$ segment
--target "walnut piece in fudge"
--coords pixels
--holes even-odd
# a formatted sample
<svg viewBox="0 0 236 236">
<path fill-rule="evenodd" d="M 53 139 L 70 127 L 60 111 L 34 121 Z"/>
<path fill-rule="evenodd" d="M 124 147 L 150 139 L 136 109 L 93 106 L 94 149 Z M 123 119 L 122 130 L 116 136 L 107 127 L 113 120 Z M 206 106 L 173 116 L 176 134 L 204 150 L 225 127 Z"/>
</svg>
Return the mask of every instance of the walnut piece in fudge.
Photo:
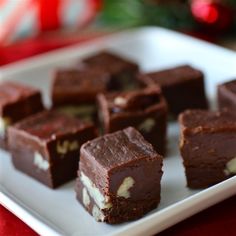
<svg viewBox="0 0 236 236">
<path fill-rule="evenodd" d="M 85 142 L 95 137 L 95 130 L 92 124 L 87 122 L 83 122 L 78 119 L 73 118 L 54 111 L 44 111 L 23 120 L 8 128 L 8 136 L 9 148 L 12 154 L 12 160 L 15 168 L 23 172 L 52 188 L 57 187 L 76 177 L 76 173 L 78 168 L 79 154 L 80 146 Z"/>
<path fill-rule="evenodd" d="M 139 66 L 135 63 L 129 60 L 119 56 L 113 53 L 104 51 L 91 56 L 84 59 L 83 62 L 84 63 L 90 68 L 95 69 L 93 68 L 98 68 L 108 73 L 112 76 L 112 78 L 110 86 L 110 90 L 128 90 L 133 89 L 138 87 L 138 82 L 136 79 L 136 75 L 139 70 Z"/>
<path fill-rule="evenodd" d="M 7 143 L 6 130 L 8 126 L 26 117 L 38 112 L 42 111 L 44 108 L 42 102 L 41 95 L 40 91 L 32 87 L 21 84 L 14 82 L 2 82 L 0 85 L 0 147 L 7 149 Z"/>
<path fill-rule="evenodd" d="M 220 110 L 224 109 L 228 109 L 230 111 L 236 112 L 236 79 L 225 83 L 218 86 L 218 105 Z"/>
<path fill-rule="evenodd" d="M 188 187 L 193 188 L 204 188 L 213 185 L 230 177 L 236 174 L 236 114 L 230 113 L 225 111 L 223 112 L 219 112 L 199 110 L 188 110 L 179 115 L 179 121 L 181 126 L 180 149 L 184 164 Z"/>
<path fill-rule="evenodd" d="M 153 149 L 152 145 L 148 143 L 138 131 L 131 127 L 97 138 L 82 145 L 81 150 L 81 155 L 77 180 L 76 185 L 77 198 L 84 207 L 96 220 L 113 224 L 137 219 L 141 217 L 158 206 L 160 199 L 160 182 L 162 175 L 162 157 Z"/>
<path fill-rule="evenodd" d="M 175 117 L 181 112 L 187 109 L 208 109 L 208 103 L 206 97 L 204 86 L 204 76 L 202 72 L 187 65 L 183 65 L 185 66 L 181 66 L 160 71 L 150 73 L 142 75 L 139 75 L 139 79 L 142 83 L 150 85 L 151 84 L 158 84 L 161 88 L 165 98 L 166 98 L 168 105 L 170 114 Z"/>
<path fill-rule="evenodd" d="M 161 93 L 161 89 L 157 86 L 147 87 L 147 88 L 138 90 L 115 93 L 99 94 L 98 97 L 98 110 L 101 126 L 103 127 L 104 133 L 108 133 L 123 129 L 129 126 L 132 126 L 139 130 L 146 140 L 150 142 L 156 149 L 158 153 L 163 154 L 165 153 L 166 139 L 167 111 L 167 105 L 165 100 Z"/>
</svg>

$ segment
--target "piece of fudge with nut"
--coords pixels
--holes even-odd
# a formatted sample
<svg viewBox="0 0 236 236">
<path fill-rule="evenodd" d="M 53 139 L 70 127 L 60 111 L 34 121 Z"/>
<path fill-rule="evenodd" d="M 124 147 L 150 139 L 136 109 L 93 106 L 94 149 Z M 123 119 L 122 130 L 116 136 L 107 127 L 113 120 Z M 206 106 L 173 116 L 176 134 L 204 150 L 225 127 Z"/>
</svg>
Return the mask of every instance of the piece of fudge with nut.
<svg viewBox="0 0 236 236">
<path fill-rule="evenodd" d="M 236 114 L 236 79 L 235 79 L 219 85 L 218 88 L 218 105 L 220 110 L 227 109 L 230 111 L 235 112 Z"/>
<path fill-rule="evenodd" d="M 114 53 L 106 51 L 102 51 L 88 57 L 81 61 L 91 69 L 98 68 L 108 73 L 112 76 L 110 87 L 111 90 L 130 90 L 135 88 L 139 86 L 139 84 L 136 78 L 136 76 L 137 72 L 138 74 L 139 68 L 138 64 L 126 58 L 120 56 Z"/>
<path fill-rule="evenodd" d="M 180 151 L 183 158 L 183 162 L 187 179 L 187 186 L 191 188 L 204 188 L 220 182 L 236 174 L 236 114 L 225 111 L 221 112 L 198 110 L 188 110 L 180 115 L 179 120 L 181 128 L 180 143 Z"/>
<path fill-rule="evenodd" d="M 52 104 L 54 108 L 61 112 L 73 117 L 77 117 L 84 120 L 90 121 L 95 120 L 96 116 L 96 108 L 95 103 L 96 99 L 96 95 L 101 92 L 104 92 L 110 89 L 111 77 L 109 73 L 103 71 L 98 68 L 91 69 L 85 66 L 80 66 L 72 68 L 62 69 L 56 70 L 53 78 L 51 95 L 52 99 Z"/>
<path fill-rule="evenodd" d="M 179 116 L 177 115 L 187 109 L 208 109 L 208 104 L 205 92 L 204 83 L 204 76 L 203 72 L 188 65 L 184 65 L 180 66 L 163 70 L 140 75 L 138 77 L 141 83 L 149 85 L 152 84 L 156 84 L 160 86 L 165 97 L 167 101 L 169 109 L 169 113 L 174 117 Z"/>
<path fill-rule="evenodd" d="M 23 120 L 8 128 L 8 142 L 9 148 L 12 154 L 12 160 L 15 168 L 38 180 L 42 183 L 52 188 L 55 188 L 76 177 L 78 166 L 80 146 L 85 142 L 96 137 L 96 132 L 94 126 L 88 122 L 84 122 L 55 111 L 44 111 Z"/>
<path fill-rule="evenodd" d="M 83 144 L 80 151 L 81 159 L 80 157 L 78 176 L 76 183 L 77 198 L 86 210 L 98 221 L 114 224 L 137 219 L 141 217 L 158 206 L 160 199 L 160 183 L 162 175 L 162 161 L 163 159 L 143 137 L 136 129 L 129 127 L 126 129 L 102 136 Z"/>
<path fill-rule="evenodd" d="M 34 88 L 33 87 L 10 81 L 0 83 L 0 147 L 7 150 L 7 139 L 6 134 L 7 134 L 6 130 L 8 126 L 26 117 L 38 112 L 42 111 L 44 108 L 42 103 L 41 94 L 39 90 Z"/>
<path fill-rule="evenodd" d="M 100 123 L 104 133 L 108 133 L 123 129 L 129 126 L 132 126 L 139 130 L 146 140 L 150 142 L 156 149 L 158 153 L 163 154 L 165 153 L 166 139 L 167 111 L 167 105 L 165 100 L 161 92 L 160 87 L 156 86 L 153 86 L 142 89 L 115 93 L 99 94 L 97 99 L 98 101 L 98 110 Z"/>
</svg>

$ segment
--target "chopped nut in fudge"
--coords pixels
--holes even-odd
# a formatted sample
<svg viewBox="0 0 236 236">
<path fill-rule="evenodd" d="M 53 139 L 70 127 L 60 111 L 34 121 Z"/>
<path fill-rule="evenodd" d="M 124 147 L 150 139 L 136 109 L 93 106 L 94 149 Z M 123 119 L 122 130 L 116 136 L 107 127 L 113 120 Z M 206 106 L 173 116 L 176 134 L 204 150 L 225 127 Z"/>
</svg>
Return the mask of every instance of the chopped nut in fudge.
<svg viewBox="0 0 236 236">
<path fill-rule="evenodd" d="M 91 69 L 84 66 L 79 66 L 76 68 L 70 68 L 57 70 L 55 73 L 52 86 L 52 101 L 53 107 L 57 109 L 61 112 L 73 117 L 77 117 L 83 120 L 90 121 L 96 120 L 96 108 L 95 103 L 96 99 L 96 95 L 101 92 L 106 92 L 109 88 L 111 82 L 111 78 L 110 74 L 101 70 L 97 68 Z"/>
<path fill-rule="evenodd" d="M 178 116 L 181 127 L 180 144 L 180 149 L 184 164 L 188 187 L 193 188 L 204 188 L 220 182 L 236 174 L 236 114 L 231 113 L 226 111 L 220 112 L 201 110 L 188 110 Z"/>
<path fill-rule="evenodd" d="M 129 126 L 132 126 L 139 130 L 145 138 L 147 140 L 153 145 L 160 154 L 164 154 L 165 152 L 166 133 L 167 111 L 167 105 L 165 100 L 161 93 L 161 89 L 157 86 L 153 86 L 142 89 L 137 90 L 113 93 L 101 94 L 98 95 L 98 108 L 100 122 L 103 129 L 104 133 L 108 133 L 123 129 Z"/>
<path fill-rule="evenodd" d="M 160 182 L 162 175 L 162 158 L 153 148 L 151 144 L 147 142 L 139 132 L 133 128 L 130 127 L 123 130 L 108 134 L 87 142 L 81 148 L 81 155 L 77 180 L 76 185 L 77 198 L 84 207 L 96 220 L 113 224 L 137 219 L 157 207 L 160 200 Z"/>
<path fill-rule="evenodd" d="M 12 160 L 15 168 L 23 172 L 52 188 L 57 187 L 76 177 L 76 173 L 78 168 L 79 154 L 80 146 L 85 142 L 95 137 L 96 134 L 94 126 L 90 123 L 81 121 L 78 119 L 70 117 L 55 111 L 44 111 L 23 120 L 8 128 L 8 136 L 9 148 L 12 154 Z"/>
<path fill-rule="evenodd" d="M 6 149 L 7 149 L 7 139 L 6 134 L 7 134 L 6 130 L 8 126 L 26 117 L 41 111 L 45 108 L 42 103 L 41 94 L 39 90 L 30 86 L 8 81 L 9 82 L 4 82 L 0 83 L 0 147 Z"/>
</svg>

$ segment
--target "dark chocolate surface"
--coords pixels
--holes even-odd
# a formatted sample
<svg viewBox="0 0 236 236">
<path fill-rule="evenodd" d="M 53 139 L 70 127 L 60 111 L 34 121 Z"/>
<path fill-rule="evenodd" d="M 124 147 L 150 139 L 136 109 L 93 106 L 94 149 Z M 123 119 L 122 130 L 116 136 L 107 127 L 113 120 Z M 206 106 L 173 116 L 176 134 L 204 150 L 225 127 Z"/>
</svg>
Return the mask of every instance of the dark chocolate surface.
<svg viewBox="0 0 236 236">
<path fill-rule="evenodd" d="M 184 126 L 188 128 L 197 128 L 202 129 L 206 128 L 213 129 L 217 129 L 221 127 L 231 127 L 229 128 L 235 127 L 236 129 L 236 114 L 234 114 L 228 111 L 219 112 L 203 110 L 188 110 L 186 111 L 180 115 L 180 123 Z"/>
<path fill-rule="evenodd" d="M 107 74 L 102 71 L 98 69 L 95 69 L 91 70 L 86 67 L 82 69 L 77 68 L 57 71 L 56 79 L 55 84 L 55 88 L 59 88 L 73 92 L 74 91 L 78 91 L 83 92 L 85 88 L 90 90 L 88 92 L 98 91 L 102 91 L 106 88 L 106 84 L 109 79 L 109 78 L 108 74 Z"/>
<path fill-rule="evenodd" d="M 136 90 L 125 92 L 121 92 L 106 94 L 105 96 L 108 103 L 109 109 L 115 113 L 117 112 L 121 112 L 137 110 L 144 110 L 148 108 L 151 106 L 159 103 L 161 98 L 161 91 L 159 87 L 157 86 L 153 86 L 145 89 Z"/>
<path fill-rule="evenodd" d="M 160 182 L 162 175 L 162 157 L 156 153 L 151 144 L 146 141 L 138 131 L 131 127 L 97 138 L 84 144 L 81 148 L 81 157 L 79 165 L 78 177 L 76 186 L 77 196 L 78 199 L 88 211 L 92 214 L 92 209 L 96 202 L 90 194 L 91 201 L 87 206 L 82 199 L 82 191 L 88 189 L 82 179 L 82 175 L 86 175 L 89 179 L 93 188 L 97 188 L 96 192 L 100 192 L 110 205 L 110 207 L 101 207 L 100 211 L 103 213 L 104 217 L 103 221 L 110 223 L 118 223 L 139 218 L 157 206 L 160 200 Z M 129 186 L 124 182 L 127 178 L 133 183 Z M 120 195 L 119 191 L 123 185 L 121 193 L 125 195 Z"/>
<path fill-rule="evenodd" d="M 37 167 L 34 162 L 34 151 L 30 150 L 29 147 L 25 148 L 24 149 L 22 144 L 22 147 L 12 148 L 11 147 L 12 159 L 13 164 L 17 170 L 19 170 L 25 174 L 32 177 L 38 181 L 46 185 L 51 188 L 56 188 L 65 183 L 75 178 L 76 178 L 76 174 L 78 167 L 78 159 L 79 155 L 78 151 L 71 153 L 60 160 L 60 157 L 56 157 L 61 161 L 56 163 L 50 160 L 50 165 L 48 170 L 43 170 Z M 34 150 L 37 151 L 39 150 Z"/>
<path fill-rule="evenodd" d="M 76 177 L 78 166 L 80 146 L 87 141 L 97 136 L 93 125 L 90 123 L 83 122 L 79 120 L 54 111 L 45 111 L 25 119 L 22 121 L 8 128 L 8 138 L 9 150 L 11 151 L 13 164 L 16 168 L 50 187 L 55 188 Z"/>
<path fill-rule="evenodd" d="M 109 52 L 100 52 L 100 53 L 93 55 L 83 60 L 84 63 L 89 65 L 93 67 L 103 68 L 108 71 L 112 73 L 112 74 L 123 71 L 123 70 L 132 69 L 136 70 L 138 68 L 137 64 L 132 62 L 117 55 Z"/>
<path fill-rule="evenodd" d="M 230 91 L 235 94 L 236 94 L 236 79 L 231 81 L 230 81 L 223 84 L 223 86 L 224 86 Z"/>
<path fill-rule="evenodd" d="M 83 66 L 84 67 L 72 68 L 56 71 L 54 79 L 52 89 L 52 99 L 54 105 L 71 104 L 76 104 L 94 102 L 96 97 L 97 93 L 101 92 L 105 92 L 109 87 L 110 79 L 111 79 L 109 73 L 105 72 L 98 68 L 93 68 L 93 69 Z"/>
<path fill-rule="evenodd" d="M 0 84 L 0 115 L 9 119 L 10 119 L 11 124 L 21 119 L 38 112 L 43 110 L 44 108 L 42 102 L 41 95 L 40 91 L 36 89 L 29 86 L 24 85 L 13 82 L 4 82 Z"/>
<path fill-rule="evenodd" d="M 158 152 L 163 155 L 165 152 L 166 132 L 167 116 L 167 106 L 166 102 L 161 93 L 159 87 L 154 86 L 143 89 L 133 91 L 117 93 L 101 94 L 98 97 L 98 99 L 100 122 L 104 132 L 105 133 L 113 132 L 127 127 L 132 126 L 139 130 L 146 140 L 152 144 Z"/>
<path fill-rule="evenodd" d="M 178 67 L 166 69 L 161 71 L 148 73 L 147 76 L 149 76 L 153 81 L 157 83 L 162 87 L 163 87 L 180 83 L 187 80 L 199 79 L 199 77 L 203 77 L 203 73 L 200 71 L 188 65 L 184 65 Z"/>
<path fill-rule="evenodd" d="M 105 168 L 109 170 L 118 166 L 132 162 L 138 159 L 146 158 L 150 159 L 156 159 L 158 155 L 154 150 L 151 144 L 144 140 L 141 134 L 134 129 L 130 127 L 121 131 L 118 131 L 114 133 L 105 135 L 97 138 L 84 144 L 81 150 L 81 153 L 85 152 L 89 155 L 96 157 L 96 161 Z M 113 155 L 116 158 L 112 158 Z"/>
<path fill-rule="evenodd" d="M 30 96 L 34 95 L 34 94 L 39 92 L 38 90 L 33 88 L 29 86 L 23 85 L 16 82 L 12 82 L 8 81 L 9 82 L 4 82 L 0 83 L 0 111 L 2 111 L 2 108 L 6 105 L 17 102 L 21 100 L 27 99 Z"/>
<path fill-rule="evenodd" d="M 42 103 L 41 95 L 40 91 L 34 88 L 14 82 L 7 81 L 9 82 L 4 82 L 0 83 L 0 114 L 1 118 L 5 121 L 5 126 L 1 132 L 0 143 L 0 147 L 7 150 L 7 134 L 6 130 L 8 126 L 24 118 L 41 111 L 45 108 Z"/>
<path fill-rule="evenodd" d="M 141 134 L 133 128 L 130 127 L 123 130 L 97 138 L 84 144 L 81 148 L 80 153 L 81 159 L 80 164 L 80 171 L 84 172 L 105 195 L 109 188 L 109 194 L 116 194 L 117 189 L 125 177 L 132 176 L 139 184 L 135 189 L 136 191 L 141 189 L 144 191 L 133 195 L 134 199 L 139 198 L 143 198 L 143 194 L 147 194 L 147 190 L 150 191 L 150 186 L 159 181 L 162 174 L 161 170 L 162 162 L 162 158 L 153 148 L 151 144 L 144 140 Z M 144 179 L 149 179 L 149 185 L 145 184 Z M 154 190 L 152 196 L 156 194 Z"/>
<path fill-rule="evenodd" d="M 139 75 L 138 78 L 142 83 L 148 85 L 153 84 L 157 84 L 161 87 L 163 94 L 167 101 L 169 109 L 170 114 L 175 117 L 180 113 L 187 109 L 208 109 L 208 104 L 205 92 L 204 83 L 204 76 L 202 72 L 198 70 L 187 65 L 183 65 L 185 66 L 181 66 L 160 71 Z"/>
<path fill-rule="evenodd" d="M 227 109 L 236 113 L 236 80 L 232 80 L 232 81 L 227 82 L 218 86 L 218 91 L 217 89 L 218 95 L 218 106 L 220 110 Z"/>
<path fill-rule="evenodd" d="M 180 151 L 183 158 L 187 180 L 187 185 L 192 188 L 204 188 L 220 182 L 230 177 L 235 174 L 228 169 L 234 168 L 228 166 L 231 160 L 235 159 L 236 149 L 236 115 L 227 111 L 219 112 L 199 110 L 188 110 L 180 115 L 179 119 L 181 126 L 180 147 Z"/>
<path fill-rule="evenodd" d="M 55 140 L 56 138 L 69 133 L 75 133 L 89 126 L 92 126 L 92 124 L 87 122 L 83 122 L 78 119 L 73 118 L 56 111 L 45 111 L 25 119 L 22 121 L 15 124 L 14 128 L 22 131 L 30 135 L 38 138 L 38 139 L 47 141 L 50 140 Z"/>
</svg>

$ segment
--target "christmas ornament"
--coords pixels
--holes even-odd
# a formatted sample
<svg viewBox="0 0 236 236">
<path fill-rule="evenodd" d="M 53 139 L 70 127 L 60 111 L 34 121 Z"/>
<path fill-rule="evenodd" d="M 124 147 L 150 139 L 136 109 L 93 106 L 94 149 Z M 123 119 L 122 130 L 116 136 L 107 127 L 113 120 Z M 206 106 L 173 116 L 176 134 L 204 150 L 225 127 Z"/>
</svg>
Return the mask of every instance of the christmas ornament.
<svg viewBox="0 0 236 236">
<path fill-rule="evenodd" d="M 233 13 L 233 7 L 227 4 L 227 1 L 213 0 L 192 0 L 191 3 L 191 10 L 192 14 L 195 19 L 201 26 L 209 31 L 215 32 L 217 33 L 228 30 L 233 23 L 234 14 Z"/>
</svg>

